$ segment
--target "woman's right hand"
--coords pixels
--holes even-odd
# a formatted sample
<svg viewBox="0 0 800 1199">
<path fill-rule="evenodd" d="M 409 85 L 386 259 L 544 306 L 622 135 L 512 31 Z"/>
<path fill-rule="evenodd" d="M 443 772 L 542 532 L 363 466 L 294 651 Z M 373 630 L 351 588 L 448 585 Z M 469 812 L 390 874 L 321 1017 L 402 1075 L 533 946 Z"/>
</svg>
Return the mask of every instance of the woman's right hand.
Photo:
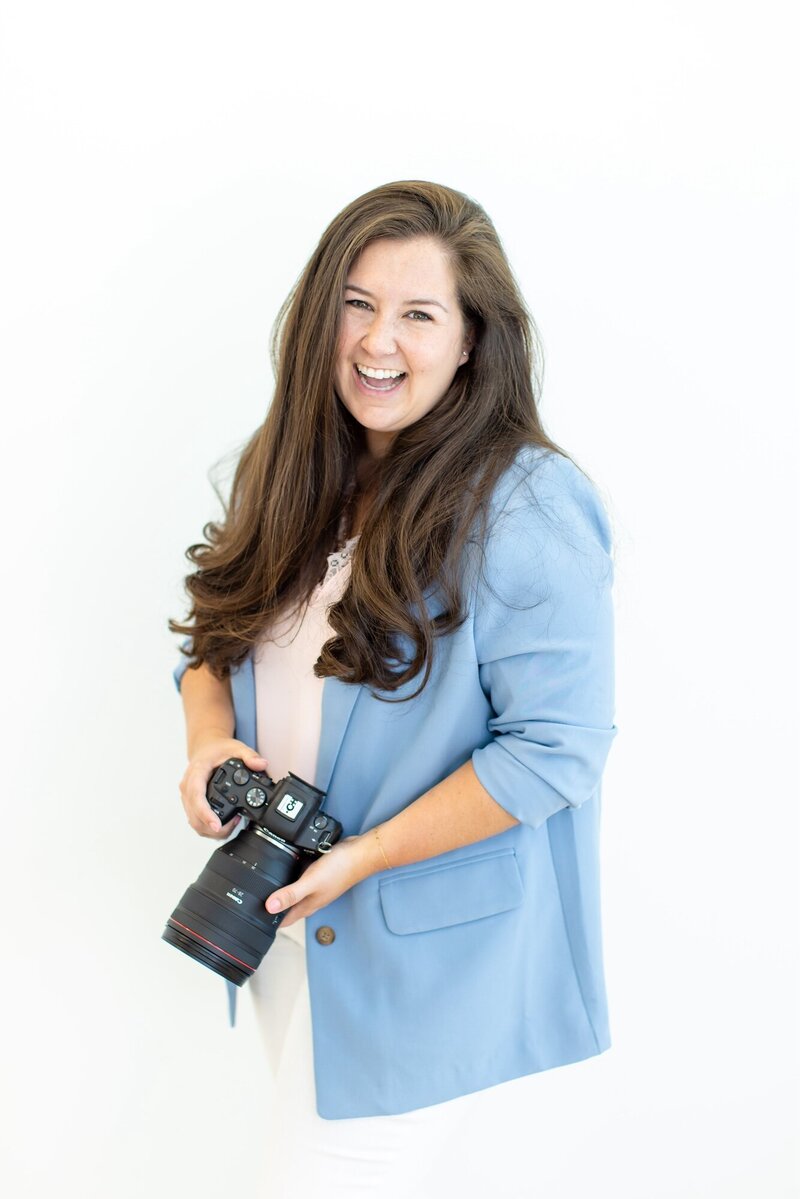
<svg viewBox="0 0 800 1199">
<path fill-rule="evenodd" d="M 193 752 L 179 786 L 183 806 L 189 824 L 199 835 L 220 840 L 226 839 L 240 821 L 240 815 L 236 814 L 223 826 L 206 799 L 206 789 L 211 775 L 220 764 L 230 758 L 240 758 L 250 769 L 268 772 L 267 760 L 242 742 L 231 738 L 221 737 L 217 734 L 211 734 L 194 745 Z"/>
</svg>

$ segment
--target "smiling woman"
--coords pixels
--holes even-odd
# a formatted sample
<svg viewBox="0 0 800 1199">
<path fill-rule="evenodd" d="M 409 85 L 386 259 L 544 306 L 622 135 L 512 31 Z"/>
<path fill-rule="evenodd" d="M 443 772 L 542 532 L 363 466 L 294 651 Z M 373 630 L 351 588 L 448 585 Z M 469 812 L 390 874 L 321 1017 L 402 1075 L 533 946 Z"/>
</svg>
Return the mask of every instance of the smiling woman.
<svg viewBox="0 0 800 1199">
<path fill-rule="evenodd" d="M 610 1046 L 599 916 L 599 818 L 601 774 L 614 736 L 611 532 L 603 506 L 588 476 L 543 432 L 538 413 L 539 342 L 494 228 L 482 207 L 458 191 L 421 180 L 378 187 L 353 201 L 330 223 L 279 315 L 274 337 L 275 394 L 264 420 L 241 452 L 223 522 L 204 526 L 208 541 L 188 548 L 190 618 L 169 628 L 187 635 L 174 679 L 185 704 L 189 758 L 180 793 L 191 827 L 208 837 L 228 838 L 205 799 L 207 780 L 228 757 L 281 778 L 290 770 L 325 793 L 325 811 L 342 823 L 342 838 L 288 881 L 261 890 L 253 867 L 246 911 L 257 929 L 281 927 L 248 984 L 274 1077 L 276 1100 L 259 1137 L 270 1198 L 469 1194 L 476 1163 L 505 1199 L 529 1193 L 526 1128 L 535 1125 L 545 1136 L 549 1090 L 542 1072 L 601 1053 Z M 259 837 L 248 829 L 226 855 L 244 855 Z M 220 905 L 219 922 L 243 919 Z"/>
<path fill-rule="evenodd" d="M 455 279 L 447 253 L 435 239 L 419 237 L 400 241 L 383 239 L 371 243 L 361 253 L 348 274 L 336 366 L 336 389 L 341 402 L 365 430 L 367 450 L 375 459 L 383 456 L 396 433 L 419 420 L 445 396 L 457 369 L 466 362 L 475 336 L 459 306 Z M 406 299 L 417 292 L 433 299 Z M 370 300 L 350 298 L 354 292 Z"/>
</svg>

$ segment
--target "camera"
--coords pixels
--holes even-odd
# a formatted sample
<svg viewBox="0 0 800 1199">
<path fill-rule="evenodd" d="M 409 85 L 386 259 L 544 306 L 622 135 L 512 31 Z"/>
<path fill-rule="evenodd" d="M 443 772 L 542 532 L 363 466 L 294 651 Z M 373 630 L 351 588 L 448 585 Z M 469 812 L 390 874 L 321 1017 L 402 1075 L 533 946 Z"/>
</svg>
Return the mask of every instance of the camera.
<svg viewBox="0 0 800 1199">
<path fill-rule="evenodd" d="M 342 832 L 342 824 L 321 810 L 325 793 L 291 773 L 276 783 L 263 772 L 250 770 L 241 759 L 231 758 L 217 767 L 207 786 L 206 798 L 223 825 L 236 813 L 244 814 L 250 823 L 215 851 L 194 884 L 189 886 L 167 922 L 161 938 L 239 987 L 256 971 L 272 943 L 285 912 L 270 914 L 264 907 L 269 895 L 299 878 L 310 859 L 330 851 Z"/>
</svg>

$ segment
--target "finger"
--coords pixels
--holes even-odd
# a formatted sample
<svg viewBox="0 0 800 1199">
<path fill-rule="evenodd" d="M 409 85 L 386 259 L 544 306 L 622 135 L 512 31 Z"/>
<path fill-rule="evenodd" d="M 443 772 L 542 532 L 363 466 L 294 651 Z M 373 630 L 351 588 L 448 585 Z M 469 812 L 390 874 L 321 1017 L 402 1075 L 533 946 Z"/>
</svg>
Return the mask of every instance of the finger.
<svg viewBox="0 0 800 1199">
<path fill-rule="evenodd" d="M 239 741 L 231 743 L 237 748 L 228 756 L 238 757 L 251 769 L 258 770 L 262 770 L 268 773 L 268 764 L 266 758 L 258 753 L 258 751 L 252 747 Z"/>
<path fill-rule="evenodd" d="M 220 831 L 215 834 L 211 834 L 212 836 L 216 836 L 217 839 L 224 839 L 230 834 L 240 821 L 240 817 L 237 813 L 224 825 L 221 827 Z"/>
<path fill-rule="evenodd" d="M 199 821 L 194 818 L 190 818 L 189 823 L 193 830 L 201 836 L 209 838 L 218 838 L 222 835 L 218 821 L 215 827 L 205 821 Z"/>
<path fill-rule="evenodd" d="M 188 818 L 191 826 L 194 830 L 202 835 L 207 836 L 218 837 L 223 835 L 219 818 L 207 804 L 205 809 L 199 816 L 193 812 Z"/>
<path fill-rule="evenodd" d="M 222 835 L 220 821 L 208 804 L 203 801 L 203 808 L 198 803 L 184 800 L 184 809 L 188 822 L 194 831 L 203 836 L 217 836 Z"/>
<path fill-rule="evenodd" d="M 264 757 L 253 751 L 242 752 L 241 756 L 246 765 L 252 769 L 262 771 L 269 774 L 269 769 L 267 761 Z"/>
<path fill-rule="evenodd" d="M 269 896 L 265 905 L 268 912 L 273 913 L 283 911 L 297 903 L 300 899 L 305 897 L 306 892 L 302 885 L 302 879 L 296 882 L 291 886 L 278 889 Z"/>
<path fill-rule="evenodd" d="M 186 796 L 185 807 L 190 823 L 195 830 L 204 835 L 218 835 L 222 824 L 207 801 L 206 790 L 213 767 L 196 765 L 187 771 L 185 788 Z"/>
<path fill-rule="evenodd" d="M 197 831 L 203 836 L 217 840 L 223 840 L 229 836 L 231 832 L 235 829 L 240 820 L 239 814 L 236 814 L 233 818 L 224 825 L 221 828 L 217 819 L 216 831 L 209 826 L 201 826 Z"/>
</svg>

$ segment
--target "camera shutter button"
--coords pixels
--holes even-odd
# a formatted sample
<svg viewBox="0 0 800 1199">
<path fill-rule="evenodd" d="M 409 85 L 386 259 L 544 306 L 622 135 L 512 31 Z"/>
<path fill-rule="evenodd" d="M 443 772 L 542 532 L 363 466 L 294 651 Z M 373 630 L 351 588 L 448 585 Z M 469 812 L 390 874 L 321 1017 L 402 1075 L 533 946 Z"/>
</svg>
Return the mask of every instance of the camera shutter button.
<svg viewBox="0 0 800 1199">
<path fill-rule="evenodd" d="M 335 939 L 335 933 L 332 927 L 324 925 L 316 929 L 315 935 L 317 942 L 323 945 L 330 945 Z"/>
<path fill-rule="evenodd" d="M 250 776 L 248 772 L 242 768 L 238 768 L 233 775 L 233 780 L 238 785 L 246 784 L 249 780 Z"/>
</svg>

